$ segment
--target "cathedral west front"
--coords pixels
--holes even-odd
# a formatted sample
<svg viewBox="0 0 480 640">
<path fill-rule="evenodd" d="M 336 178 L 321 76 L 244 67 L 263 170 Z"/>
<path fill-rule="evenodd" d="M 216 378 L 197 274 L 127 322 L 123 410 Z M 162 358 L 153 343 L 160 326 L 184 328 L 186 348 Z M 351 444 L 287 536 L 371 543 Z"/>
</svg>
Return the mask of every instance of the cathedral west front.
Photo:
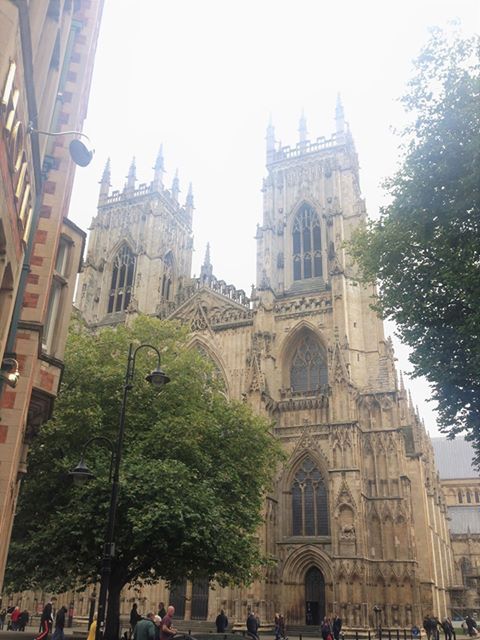
<svg viewBox="0 0 480 640">
<path fill-rule="evenodd" d="M 229 397 L 249 403 L 257 411 L 274 422 L 273 435 L 281 441 L 288 458 L 265 502 L 265 517 L 258 543 L 276 562 L 267 569 L 263 580 L 243 588 L 223 588 L 200 581 L 177 585 L 170 594 L 163 584 L 143 588 L 145 610 L 154 608 L 160 600 L 175 602 L 178 618 L 212 620 L 223 607 L 231 621 L 244 621 L 247 609 L 253 609 L 263 621 L 271 621 L 276 611 L 283 612 L 289 624 L 318 625 L 323 616 L 337 613 L 348 627 L 410 627 L 430 612 L 442 618 L 450 613 L 450 590 L 456 579 L 445 501 L 436 472 L 431 442 L 395 369 L 393 349 L 380 320 L 370 307 L 374 290 L 363 286 L 345 247 L 353 231 L 367 219 L 360 188 L 357 153 L 339 100 L 335 112 L 335 130 L 329 137 L 308 141 L 305 119 L 300 120 L 299 141 L 292 147 L 278 147 L 272 125 L 268 125 L 266 141 L 266 173 L 263 184 L 263 216 L 256 229 L 257 284 L 248 295 L 214 275 L 208 248 L 199 278 L 191 278 L 193 196 L 190 188 L 185 202 L 180 202 L 177 176 L 168 188 L 163 181 L 163 152 L 158 153 L 152 182 L 138 185 L 133 162 L 124 189 L 111 192 L 109 162 L 101 180 L 98 210 L 92 222 L 85 264 L 78 288 L 77 304 L 87 324 L 93 328 L 121 323 L 137 313 L 182 321 L 191 328 L 191 344 L 212 360 Z M 127 593 L 123 609 L 130 609 Z"/>
</svg>

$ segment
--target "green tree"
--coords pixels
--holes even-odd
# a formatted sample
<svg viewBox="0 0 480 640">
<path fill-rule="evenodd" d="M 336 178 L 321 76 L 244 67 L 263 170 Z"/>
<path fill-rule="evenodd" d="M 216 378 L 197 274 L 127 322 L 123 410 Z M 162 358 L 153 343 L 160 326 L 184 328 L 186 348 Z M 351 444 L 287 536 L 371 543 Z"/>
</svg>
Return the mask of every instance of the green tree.
<svg viewBox="0 0 480 640">
<path fill-rule="evenodd" d="M 156 365 L 155 354 L 142 349 L 138 352 L 134 385 L 129 395 L 116 526 L 116 545 L 109 591 L 106 638 L 117 637 L 120 590 L 127 584 L 152 583 L 162 578 L 173 583 L 196 576 L 232 583 L 249 583 L 264 563 L 256 536 L 262 517 L 263 498 L 281 455 L 276 440 L 270 435 L 268 422 L 252 413 L 247 405 L 227 400 L 219 388 L 210 365 L 195 349 L 187 349 L 187 333 L 179 325 L 141 317 L 129 328 L 122 326 L 91 335 L 77 323 L 68 340 L 65 372 L 53 419 L 42 428 L 28 455 L 29 472 L 20 492 L 7 569 L 6 585 L 16 590 L 40 587 L 58 592 L 97 581 L 109 502 L 109 477 L 110 453 L 98 444 L 89 448 L 85 461 L 97 477 L 81 487 L 70 482 L 69 472 L 78 462 L 83 443 L 93 435 L 116 439 L 128 344 L 151 343 L 162 352 L 162 366 L 172 381 L 159 393 L 142 379 Z"/>
<path fill-rule="evenodd" d="M 401 167 L 386 184 L 391 199 L 379 218 L 358 231 L 349 248 L 359 265 L 365 281 L 380 284 L 376 306 L 380 313 L 396 322 L 400 338 L 412 348 L 413 374 L 425 376 L 431 384 L 438 410 L 441 429 L 452 436 L 466 430 L 475 443 L 480 444 L 480 91 L 479 38 L 462 39 L 455 30 L 453 38 L 436 28 L 415 63 L 415 70 L 403 103 L 411 117 L 403 135 L 403 153 Z"/>
</svg>

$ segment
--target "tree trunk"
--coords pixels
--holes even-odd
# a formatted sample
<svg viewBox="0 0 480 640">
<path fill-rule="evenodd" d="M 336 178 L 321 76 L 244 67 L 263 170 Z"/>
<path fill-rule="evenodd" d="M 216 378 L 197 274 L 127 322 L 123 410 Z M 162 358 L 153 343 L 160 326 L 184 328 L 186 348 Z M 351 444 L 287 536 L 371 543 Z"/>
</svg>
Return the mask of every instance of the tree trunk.
<svg viewBox="0 0 480 640">
<path fill-rule="evenodd" d="M 108 595 L 107 612 L 104 639 L 107 640 L 118 640 L 120 636 L 120 595 L 124 584 L 116 578 L 112 573 Z"/>
</svg>

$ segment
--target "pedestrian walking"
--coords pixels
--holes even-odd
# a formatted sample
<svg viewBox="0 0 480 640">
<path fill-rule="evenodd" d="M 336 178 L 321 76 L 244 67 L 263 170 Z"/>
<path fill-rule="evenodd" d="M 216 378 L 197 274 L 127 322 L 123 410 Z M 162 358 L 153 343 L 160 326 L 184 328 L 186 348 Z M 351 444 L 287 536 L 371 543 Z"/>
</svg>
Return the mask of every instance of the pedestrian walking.
<svg viewBox="0 0 480 640">
<path fill-rule="evenodd" d="M 342 627 L 342 619 L 336 614 L 333 619 L 332 624 L 332 629 L 334 640 L 339 640 Z"/>
<path fill-rule="evenodd" d="M 221 609 L 220 613 L 217 615 L 215 623 L 216 625 L 217 633 L 225 633 L 228 627 L 228 618 L 225 613 L 223 609 Z"/>
<path fill-rule="evenodd" d="M 137 621 L 134 629 L 133 636 L 134 640 L 155 640 L 155 632 L 154 615 L 156 615 L 152 612 L 148 613 L 146 618 L 142 618 Z"/>
<path fill-rule="evenodd" d="M 55 629 L 51 640 L 65 640 L 64 631 L 66 614 L 68 609 L 63 605 L 58 611 L 56 615 L 55 622 Z"/>
<path fill-rule="evenodd" d="M 162 620 L 161 632 L 160 636 L 161 640 L 170 640 L 177 633 L 177 629 L 173 627 L 173 617 L 175 613 L 175 608 L 173 605 L 169 605 L 167 609 L 167 613 Z"/>
<path fill-rule="evenodd" d="M 94 614 L 92 623 L 91 624 L 88 633 L 87 640 L 95 640 L 96 635 L 97 621 L 97 616 L 98 615 Z"/>
<path fill-rule="evenodd" d="M 137 609 L 138 607 L 137 603 L 134 603 L 131 610 L 130 615 L 130 637 L 133 637 L 134 632 L 137 622 L 142 619 L 142 616 L 139 614 Z"/>
<path fill-rule="evenodd" d="M 29 621 L 29 614 L 28 610 L 24 609 L 21 613 L 18 619 L 18 630 L 21 631 L 25 631 L 25 629 Z"/>
<path fill-rule="evenodd" d="M 326 616 L 323 620 L 321 627 L 321 631 L 322 639 L 325 640 L 333 640 L 333 636 L 331 622 L 329 618 L 327 617 Z"/>
<path fill-rule="evenodd" d="M 4 607 L 0 612 L 0 630 L 3 630 L 7 613 L 7 611 Z"/>
<path fill-rule="evenodd" d="M 251 610 L 247 617 L 246 626 L 248 634 L 255 640 L 258 640 L 259 621 L 254 612 Z"/>
<path fill-rule="evenodd" d="M 15 631 L 17 631 L 19 626 L 19 620 L 21 613 L 20 607 L 16 605 L 11 615 L 11 629 Z"/>
<path fill-rule="evenodd" d="M 470 637 L 473 637 L 478 635 L 477 624 L 475 620 L 475 619 L 468 615 L 467 615 L 465 619 L 465 621 L 467 628 L 468 633 Z"/>
<path fill-rule="evenodd" d="M 35 640 L 45 640 L 50 632 L 53 620 L 52 615 L 52 604 L 49 600 L 44 607 L 42 613 L 40 623 L 40 633 L 36 636 Z"/>
</svg>

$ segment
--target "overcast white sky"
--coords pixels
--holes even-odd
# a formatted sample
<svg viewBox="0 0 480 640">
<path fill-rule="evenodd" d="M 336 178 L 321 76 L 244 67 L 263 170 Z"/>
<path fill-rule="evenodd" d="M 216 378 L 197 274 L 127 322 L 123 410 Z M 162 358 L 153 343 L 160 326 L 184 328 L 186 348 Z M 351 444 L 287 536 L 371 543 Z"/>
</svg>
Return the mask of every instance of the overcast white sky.
<svg viewBox="0 0 480 640">
<path fill-rule="evenodd" d="M 86 230 L 95 214 L 99 181 L 107 156 L 112 158 L 112 189 L 122 189 L 132 157 L 136 156 L 138 182 L 149 182 L 159 146 L 163 141 L 167 173 L 164 179 L 168 188 L 178 167 L 183 200 L 191 180 L 195 199 L 194 232 L 195 240 L 194 271 L 197 275 L 209 240 L 215 275 L 248 292 L 255 279 L 255 227 L 262 217 L 261 183 L 265 173 L 265 127 L 271 113 L 277 140 L 293 145 L 297 143 L 298 120 L 303 107 L 311 139 L 332 134 L 336 93 L 341 92 L 345 110 L 359 153 L 362 189 L 370 216 L 376 216 L 384 197 L 379 183 L 396 168 L 398 141 L 391 128 L 401 126 L 404 116 L 398 101 L 411 74 L 411 62 L 427 38 L 429 25 L 445 26 L 450 19 L 459 18 L 467 35 L 480 27 L 480 2 L 476 0 L 340 0 L 121 0 L 106 0 L 98 47 L 85 131 L 91 138 L 97 151 L 93 162 L 85 169 L 78 168 L 70 212 L 72 220 Z M 437 431 L 427 384 L 416 380 L 408 385 L 431 434 Z M 406 349 L 396 346 L 400 369 L 408 370 Z"/>
</svg>

